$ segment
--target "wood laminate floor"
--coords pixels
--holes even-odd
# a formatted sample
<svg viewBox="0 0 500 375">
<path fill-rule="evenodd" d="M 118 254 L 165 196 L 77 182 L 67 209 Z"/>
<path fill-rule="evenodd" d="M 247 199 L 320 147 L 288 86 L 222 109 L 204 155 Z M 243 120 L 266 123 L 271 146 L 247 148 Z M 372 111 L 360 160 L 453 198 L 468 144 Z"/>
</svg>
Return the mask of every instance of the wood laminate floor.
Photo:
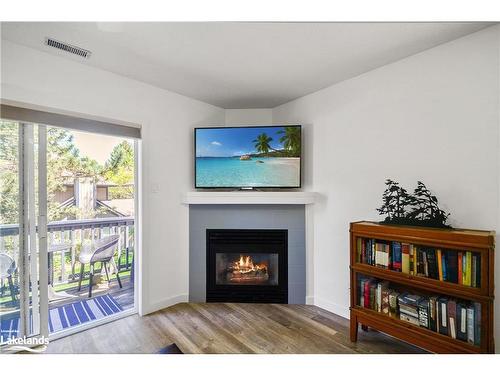
<svg viewBox="0 0 500 375">
<path fill-rule="evenodd" d="M 302 305 L 215 303 L 181 303 L 144 317 L 135 315 L 51 342 L 48 348 L 47 353 L 153 353 L 174 342 L 185 353 L 336 353 L 340 354 L 355 353 L 425 353 L 422 350 L 376 331 L 360 332 L 358 343 L 351 343 L 349 339 L 349 321 L 315 306 Z"/>
</svg>

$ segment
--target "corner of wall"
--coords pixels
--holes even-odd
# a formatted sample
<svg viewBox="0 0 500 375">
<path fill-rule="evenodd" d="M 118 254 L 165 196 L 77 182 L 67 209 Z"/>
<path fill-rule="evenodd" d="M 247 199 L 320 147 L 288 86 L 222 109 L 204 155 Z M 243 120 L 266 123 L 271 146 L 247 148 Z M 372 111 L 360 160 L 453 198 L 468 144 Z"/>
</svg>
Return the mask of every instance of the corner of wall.
<svg viewBox="0 0 500 375">
<path fill-rule="evenodd" d="M 267 125 L 272 124 L 273 116 L 273 109 L 269 108 L 258 109 L 249 109 L 225 109 L 225 126 L 236 125 Z"/>
<path fill-rule="evenodd" d="M 188 294 L 182 294 L 180 295 L 172 296 L 172 297 L 155 302 L 143 307 L 139 312 L 140 315 L 143 316 L 150 314 L 169 307 L 179 303 L 188 302 Z"/>
</svg>

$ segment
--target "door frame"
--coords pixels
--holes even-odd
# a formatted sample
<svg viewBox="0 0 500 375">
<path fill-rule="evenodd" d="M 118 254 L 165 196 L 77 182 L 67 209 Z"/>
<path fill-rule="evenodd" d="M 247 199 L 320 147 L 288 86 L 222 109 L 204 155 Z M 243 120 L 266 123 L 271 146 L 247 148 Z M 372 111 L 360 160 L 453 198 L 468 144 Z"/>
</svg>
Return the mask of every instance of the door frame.
<svg viewBox="0 0 500 375">
<path fill-rule="evenodd" d="M 129 123 L 110 119 L 106 121 L 96 120 L 95 116 L 76 116 L 72 113 L 64 114 L 64 111 L 49 109 L 45 110 L 39 106 L 35 106 L 24 103 L 2 100 L 0 107 L 1 117 L 12 121 L 36 124 L 44 127 L 45 137 L 43 144 L 46 148 L 46 126 L 53 126 L 60 127 L 72 130 L 94 132 L 106 134 L 100 129 L 107 128 L 111 129 L 114 136 L 121 136 L 134 140 L 135 183 L 134 216 L 134 228 L 135 232 L 134 241 L 134 307 L 126 311 L 120 312 L 104 318 L 51 334 L 48 333 L 48 258 L 47 251 L 43 252 L 39 258 L 39 262 L 43 262 L 47 266 L 39 268 L 47 271 L 40 273 L 40 293 L 47 296 L 46 300 L 41 299 L 40 322 L 46 321 L 46 324 L 41 323 L 41 330 L 51 341 L 132 315 L 142 312 L 143 308 L 142 283 L 143 279 L 142 264 L 142 162 L 142 151 L 141 124 Z M 39 220 L 43 227 L 39 233 L 42 245 L 47 247 L 47 214 L 46 200 L 45 200 L 44 215 L 40 215 Z M 46 169 L 39 173 L 39 184 L 45 181 L 44 185 L 39 187 L 39 193 L 47 195 L 46 177 L 47 173 Z M 39 161 L 43 161 L 46 168 L 46 154 L 39 157 Z M 70 121 L 71 127 L 63 126 Z M 126 132 L 122 135 L 117 133 Z"/>
</svg>

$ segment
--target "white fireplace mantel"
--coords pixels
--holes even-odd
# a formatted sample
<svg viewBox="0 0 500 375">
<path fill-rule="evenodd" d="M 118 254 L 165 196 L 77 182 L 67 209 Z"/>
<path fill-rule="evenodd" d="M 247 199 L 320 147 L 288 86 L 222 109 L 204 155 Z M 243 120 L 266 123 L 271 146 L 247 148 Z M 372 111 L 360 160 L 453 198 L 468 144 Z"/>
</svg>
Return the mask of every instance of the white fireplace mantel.
<svg viewBox="0 0 500 375">
<path fill-rule="evenodd" d="M 253 191 L 229 191 L 225 192 L 217 191 L 194 191 L 183 194 L 182 203 L 190 205 L 199 204 L 243 204 L 290 205 L 309 205 L 314 203 L 317 195 L 315 192 L 306 192 L 276 191 L 269 192 Z"/>
</svg>

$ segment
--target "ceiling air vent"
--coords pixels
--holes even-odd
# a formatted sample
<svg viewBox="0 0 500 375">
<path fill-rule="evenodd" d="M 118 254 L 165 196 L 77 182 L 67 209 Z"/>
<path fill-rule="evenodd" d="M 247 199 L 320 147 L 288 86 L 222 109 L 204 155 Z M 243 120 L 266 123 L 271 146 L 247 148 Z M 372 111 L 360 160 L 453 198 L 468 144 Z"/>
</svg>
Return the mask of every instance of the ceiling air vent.
<svg viewBox="0 0 500 375">
<path fill-rule="evenodd" d="M 52 38 L 46 38 L 46 45 L 74 54 L 80 56 L 84 58 L 89 58 L 91 55 L 91 51 L 75 46 L 56 40 Z"/>
</svg>

